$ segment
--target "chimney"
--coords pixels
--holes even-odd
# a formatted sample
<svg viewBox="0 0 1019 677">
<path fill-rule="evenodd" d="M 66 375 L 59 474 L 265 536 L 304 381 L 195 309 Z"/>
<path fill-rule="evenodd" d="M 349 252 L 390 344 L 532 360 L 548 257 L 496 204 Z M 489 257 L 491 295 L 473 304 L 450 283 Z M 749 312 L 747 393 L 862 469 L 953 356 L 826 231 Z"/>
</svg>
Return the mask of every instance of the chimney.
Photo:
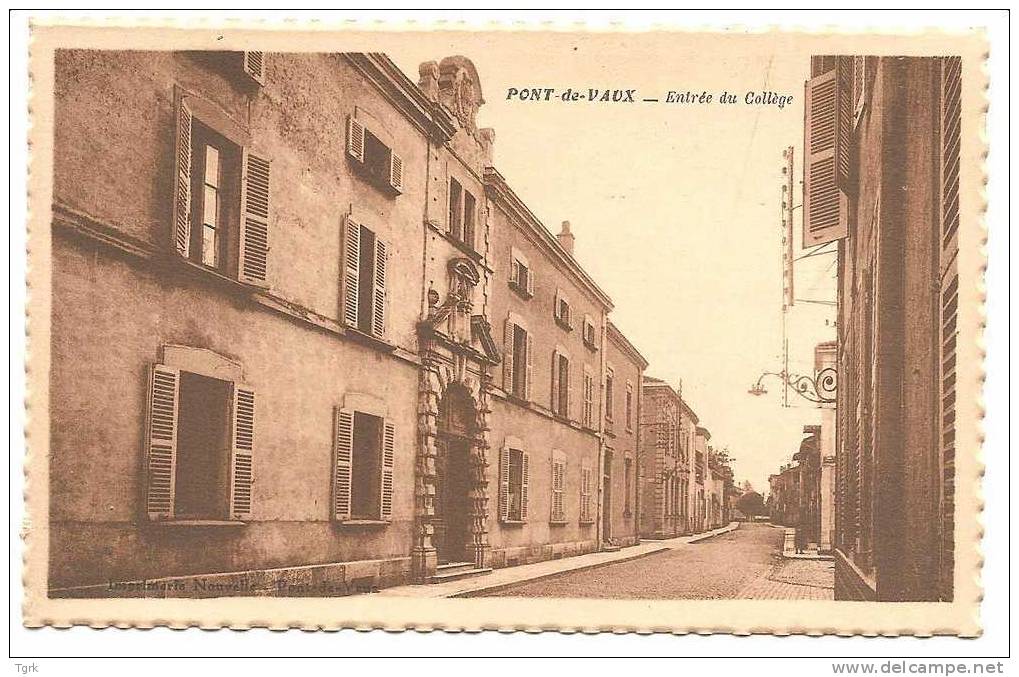
<svg viewBox="0 0 1019 677">
<path fill-rule="evenodd" d="M 561 232 L 556 236 L 559 243 L 568 254 L 573 255 L 575 238 L 571 231 L 569 221 L 563 221 L 562 224 Z"/>
</svg>

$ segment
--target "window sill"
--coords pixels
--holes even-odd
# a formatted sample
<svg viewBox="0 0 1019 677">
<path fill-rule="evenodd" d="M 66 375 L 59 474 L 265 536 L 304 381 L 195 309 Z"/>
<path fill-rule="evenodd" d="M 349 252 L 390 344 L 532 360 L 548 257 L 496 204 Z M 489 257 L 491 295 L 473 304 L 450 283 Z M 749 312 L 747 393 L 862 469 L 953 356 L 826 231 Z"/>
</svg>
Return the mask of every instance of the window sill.
<svg viewBox="0 0 1019 677">
<path fill-rule="evenodd" d="M 561 328 L 566 331 L 573 331 L 574 327 L 568 322 L 560 317 L 556 316 L 555 319 L 556 324 Z"/>
<path fill-rule="evenodd" d="M 589 341 L 585 339 L 583 342 L 586 348 L 592 352 L 597 352 L 598 346 L 593 342 Z"/>
<path fill-rule="evenodd" d="M 402 191 L 394 187 L 386 178 L 377 176 L 371 172 L 366 164 L 352 157 L 348 152 L 347 157 L 350 162 L 355 168 L 356 173 L 360 175 L 364 181 L 389 197 L 394 198 L 402 194 Z"/>
<path fill-rule="evenodd" d="M 367 333 L 355 327 L 344 325 L 345 335 L 354 340 L 379 350 L 386 352 L 392 352 L 396 349 L 396 345 Z"/>
<path fill-rule="evenodd" d="M 589 526 L 595 524 L 595 520 L 593 519 L 581 519 L 580 521 L 579 519 L 579 524 L 583 526 Z"/>
<path fill-rule="evenodd" d="M 168 527 L 201 527 L 205 526 L 224 527 L 238 527 L 245 526 L 246 522 L 235 520 L 197 519 L 171 519 L 167 520 L 158 520 L 150 521 L 149 524 L 153 526 Z"/>
<path fill-rule="evenodd" d="M 466 256 L 473 261 L 480 267 L 489 272 L 493 272 L 485 263 L 483 254 L 479 252 L 461 240 L 455 239 L 441 224 L 429 219 L 424 222 L 429 228 Z"/>
<path fill-rule="evenodd" d="M 523 520 L 511 520 L 508 519 L 499 521 L 501 524 L 507 526 L 522 526 L 527 523 Z"/>
<path fill-rule="evenodd" d="M 508 284 L 509 288 L 514 291 L 517 295 L 526 300 L 530 300 L 534 297 L 533 293 L 528 291 L 513 280 L 510 280 Z"/>
<path fill-rule="evenodd" d="M 339 520 L 335 522 L 340 526 L 359 527 L 383 527 L 387 526 L 391 523 L 386 520 L 364 519 L 350 519 L 346 520 Z"/>
<path fill-rule="evenodd" d="M 238 290 L 242 290 L 247 292 L 266 291 L 268 288 L 268 284 L 262 285 L 245 282 L 228 275 L 217 269 L 206 266 L 184 258 L 175 252 L 170 254 L 180 265 L 185 272 L 193 276 L 210 278 Z"/>
<path fill-rule="evenodd" d="M 550 520 L 549 522 L 550 526 L 564 526 L 568 525 L 568 521 L 564 519 L 560 520 Z"/>
</svg>

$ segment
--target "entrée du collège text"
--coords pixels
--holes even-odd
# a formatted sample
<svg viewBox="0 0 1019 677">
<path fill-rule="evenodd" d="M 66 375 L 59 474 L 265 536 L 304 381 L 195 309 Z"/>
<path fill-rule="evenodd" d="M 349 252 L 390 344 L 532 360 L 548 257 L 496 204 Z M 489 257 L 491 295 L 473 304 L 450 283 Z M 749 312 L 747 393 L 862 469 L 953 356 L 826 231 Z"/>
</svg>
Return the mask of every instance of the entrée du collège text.
<svg viewBox="0 0 1019 677">
<path fill-rule="evenodd" d="M 700 105 L 732 105 L 771 106 L 782 109 L 794 101 L 793 95 L 767 91 L 732 92 L 725 90 L 715 93 L 706 91 L 670 90 L 663 94 L 648 95 L 640 93 L 638 89 L 570 88 L 562 89 L 543 87 L 520 88 L 510 87 L 507 91 L 506 100 L 525 102 L 602 103 L 654 103 Z"/>
</svg>

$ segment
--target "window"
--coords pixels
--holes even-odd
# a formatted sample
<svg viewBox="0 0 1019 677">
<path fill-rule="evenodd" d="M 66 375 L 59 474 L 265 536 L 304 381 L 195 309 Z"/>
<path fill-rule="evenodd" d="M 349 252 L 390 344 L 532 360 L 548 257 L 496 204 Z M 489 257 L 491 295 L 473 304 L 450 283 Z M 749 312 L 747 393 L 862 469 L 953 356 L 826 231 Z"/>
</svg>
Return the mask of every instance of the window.
<svg viewBox="0 0 1019 677">
<path fill-rule="evenodd" d="M 500 457 L 500 491 L 499 498 L 501 519 L 505 522 L 522 522 L 527 520 L 528 512 L 529 466 L 529 454 L 518 449 L 506 447 L 502 451 Z"/>
<path fill-rule="evenodd" d="M 614 373 L 612 369 L 608 367 L 605 378 L 605 405 L 606 409 L 605 416 L 606 420 L 611 421 L 613 420 L 614 401 Z"/>
<path fill-rule="evenodd" d="M 505 327 L 503 363 L 504 371 L 504 389 L 507 394 L 525 400 L 531 401 L 532 385 L 533 344 L 531 334 L 518 322 L 519 318 L 507 318 Z"/>
<path fill-rule="evenodd" d="M 583 377 L 583 424 L 585 427 L 592 428 L 594 424 L 593 410 L 594 390 L 594 377 L 589 366 L 585 365 Z"/>
<path fill-rule="evenodd" d="M 632 458 L 624 458 L 624 509 L 623 513 L 625 517 L 631 516 L 631 494 L 633 489 L 632 484 Z"/>
<path fill-rule="evenodd" d="M 566 522 L 564 498 L 565 478 L 565 474 L 566 462 L 562 455 L 553 451 L 552 464 L 551 491 L 551 510 L 550 521 L 554 523 L 562 523 Z"/>
<path fill-rule="evenodd" d="M 626 383 L 625 404 L 625 424 L 627 430 L 632 430 L 633 400 L 633 388 L 632 383 L 628 382 Z"/>
<path fill-rule="evenodd" d="M 384 338 L 386 325 L 386 286 L 388 245 L 370 229 L 348 217 L 345 232 L 343 278 L 344 289 L 342 315 L 347 326 L 378 338 Z"/>
<path fill-rule="evenodd" d="M 353 116 L 349 116 L 347 122 L 347 152 L 349 156 L 361 170 L 370 183 L 393 194 L 403 193 L 403 160 L 377 134 L 366 127 L 364 123 Z"/>
<path fill-rule="evenodd" d="M 270 162 L 245 146 L 246 131 L 237 128 L 215 129 L 202 119 L 216 119 L 225 127 L 229 126 L 211 105 L 194 97 L 183 97 L 178 101 L 173 216 L 171 239 L 177 255 L 194 263 L 253 285 L 265 286 L 267 276 L 270 184 Z"/>
<path fill-rule="evenodd" d="M 333 518 L 340 521 L 357 520 L 384 521 L 391 519 L 395 452 L 395 426 L 380 416 L 344 408 L 337 408 L 334 413 L 334 466 L 333 489 Z"/>
<path fill-rule="evenodd" d="M 462 242 L 473 251 L 476 247 L 475 240 L 475 226 L 477 209 L 476 204 L 476 198 L 468 191 L 454 178 L 450 178 L 449 189 L 449 198 L 448 221 L 449 234 L 456 240 Z"/>
<path fill-rule="evenodd" d="M 592 523 L 594 519 L 592 507 L 592 496 L 593 474 L 591 467 L 584 466 L 581 470 L 580 509 L 580 523 Z"/>
<path fill-rule="evenodd" d="M 154 365 L 150 372 L 147 425 L 147 468 L 146 511 L 150 520 L 217 520 L 240 519 L 250 515 L 254 437 L 255 392 L 249 388 L 231 381 L 185 371 L 166 365 Z"/>
<path fill-rule="evenodd" d="M 534 294 L 534 273 L 530 267 L 527 259 L 514 247 L 511 251 L 510 273 L 509 284 L 512 289 L 525 298 L 531 298 Z"/>
<path fill-rule="evenodd" d="M 555 300 L 554 317 L 557 323 L 563 328 L 567 330 L 572 330 L 571 308 L 569 302 L 561 292 L 557 292 Z"/>
<path fill-rule="evenodd" d="M 597 350 L 596 328 L 590 316 L 586 315 L 584 319 L 583 328 L 583 339 L 585 346 L 592 350 Z"/>
<path fill-rule="evenodd" d="M 552 357 L 552 394 L 551 403 L 553 413 L 566 418 L 570 416 L 570 400 L 571 393 L 569 357 L 557 348 Z"/>
</svg>

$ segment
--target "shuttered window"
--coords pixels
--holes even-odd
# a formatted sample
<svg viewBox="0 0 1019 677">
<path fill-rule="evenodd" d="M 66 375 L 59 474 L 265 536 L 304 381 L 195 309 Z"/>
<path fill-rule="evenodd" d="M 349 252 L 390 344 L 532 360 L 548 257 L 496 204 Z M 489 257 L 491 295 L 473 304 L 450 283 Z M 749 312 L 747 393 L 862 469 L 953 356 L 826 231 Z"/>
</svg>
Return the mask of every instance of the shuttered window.
<svg viewBox="0 0 1019 677">
<path fill-rule="evenodd" d="M 499 497 L 500 519 L 504 522 L 519 522 L 526 521 L 528 517 L 529 489 L 529 473 L 530 467 L 529 454 L 521 450 L 504 447 L 500 453 L 499 477 L 500 485 Z"/>
<path fill-rule="evenodd" d="M 848 233 L 848 199 L 845 191 L 848 184 L 850 143 L 852 124 L 852 86 L 851 75 L 844 60 L 838 59 L 834 69 L 810 79 L 805 85 L 804 166 L 804 201 L 803 246 L 807 247 L 822 244 L 846 237 Z"/>
<path fill-rule="evenodd" d="M 377 237 L 376 233 L 348 216 L 344 224 L 343 260 L 341 282 L 342 289 L 340 315 L 347 326 L 381 339 L 386 336 L 387 290 L 389 251 L 387 242 Z"/>
<path fill-rule="evenodd" d="M 580 498 L 580 522 L 585 523 L 589 523 L 594 521 L 593 512 L 593 499 L 592 495 L 593 481 L 593 470 L 585 463 L 581 469 Z"/>
<path fill-rule="evenodd" d="M 531 268 L 527 259 L 517 250 L 514 247 L 511 251 L 510 262 L 510 266 L 509 287 L 525 298 L 532 298 L 534 294 L 534 272 Z"/>
<path fill-rule="evenodd" d="M 347 154 L 353 163 L 372 184 L 395 195 L 404 192 L 404 160 L 364 124 L 352 115 L 347 117 Z"/>
<path fill-rule="evenodd" d="M 245 519 L 251 515 L 253 499 L 252 490 L 255 443 L 256 401 L 255 391 L 248 386 L 188 372 L 164 365 L 153 365 L 150 370 L 147 413 L 146 455 L 147 459 L 145 511 L 150 520 L 212 520 Z"/>
<path fill-rule="evenodd" d="M 570 362 L 569 357 L 558 349 L 552 352 L 552 362 L 551 369 L 552 373 L 551 386 L 551 406 L 553 413 L 569 419 L 571 407 L 571 385 Z"/>
<path fill-rule="evenodd" d="M 173 217 L 171 239 L 174 250 L 179 256 L 252 285 L 263 287 L 267 286 L 270 212 L 270 160 L 249 148 L 239 146 L 195 116 L 192 105 L 186 97 L 179 100 L 177 113 Z"/>
<path fill-rule="evenodd" d="M 592 428 L 594 424 L 594 376 L 592 370 L 588 365 L 584 365 L 583 380 L 583 424 L 585 427 Z"/>
<path fill-rule="evenodd" d="M 566 464 L 565 457 L 559 452 L 554 451 L 552 456 L 551 469 L 551 495 L 550 504 L 551 508 L 550 521 L 560 523 L 566 521 L 564 496 L 565 492 L 565 484 Z"/>
<path fill-rule="evenodd" d="M 388 521 L 392 518 L 393 504 L 396 427 L 391 421 L 374 415 L 338 407 L 334 412 L 334 453 L 332 518 L 339 521 L 359 520 Z"/>
</svg>

